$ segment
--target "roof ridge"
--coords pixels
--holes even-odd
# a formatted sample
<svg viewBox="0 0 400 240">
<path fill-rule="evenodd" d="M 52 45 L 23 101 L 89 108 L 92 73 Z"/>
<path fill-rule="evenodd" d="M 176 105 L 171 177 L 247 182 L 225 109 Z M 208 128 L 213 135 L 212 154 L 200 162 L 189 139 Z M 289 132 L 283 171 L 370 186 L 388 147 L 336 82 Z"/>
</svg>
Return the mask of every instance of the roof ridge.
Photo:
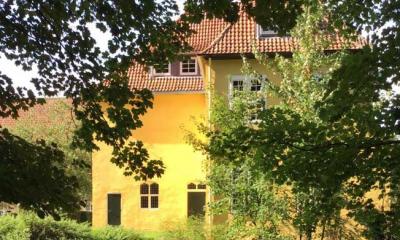
<svg viewBox="0 0 400 240">
<path fill-rule="evenodd" d="M 199 54 L 203 54 L 204 53 L 210 49 L 217 44 L 217 42 L 221 39 L 222 39 L 226 32 L 228 32 L 228 31 L 233 25 L 233 23 L 228 23 L 228 24 L 225 28 L 220 34 L 220 35 L 211 42 L 210 45 L 201 51 L 200 50 Z"/>
</svg>

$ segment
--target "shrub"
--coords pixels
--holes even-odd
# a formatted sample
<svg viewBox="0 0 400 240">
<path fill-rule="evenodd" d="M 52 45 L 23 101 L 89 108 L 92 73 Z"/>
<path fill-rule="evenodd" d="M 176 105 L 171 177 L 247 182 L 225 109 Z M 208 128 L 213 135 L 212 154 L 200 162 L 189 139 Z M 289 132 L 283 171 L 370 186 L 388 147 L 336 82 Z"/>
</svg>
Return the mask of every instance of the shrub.
<svg viewBox="0 0 400 240">
<path fill-rule="evenodd" d="M 0 240 L 22 240 L 29 239 L 30 233 L 29 235 L 29 230 L 25 223 L 26 222 L 20 221 L 11 215 L 8 215 L 0 217 Z"/>
<path fill-rule="evenodd" d="M 95 240 L 140 240 L 144 239 L 134 232 L 130 230 L 124 229 L 120 227 L 104 227 L 106 228 L 97 229 L 93 230 L 93 236 Z"/>
<path fill-rule="evenodd" d="M 210 239 L 215 240 L 226 240 L 227 234 L 227 225 L 222 225 L 208 226 L 204 224 L 204 219 L 191 218 L 183 225 L 179 226 L 178 227 L 165 233 L 162 239 L 165 240 L 206 240 Z"/>
<path fill-rule="evenodd" d="M 144 240 L 144 239 L 130 230 L 126 230 L 119 227 L 108 227 L 101 229 L 92 230 L 88 224 L 80 224 L 75 221 L 66 219 L 65 220 L 57 221 L 50 217 L 42 219 L 31 213 L 22 213 L 15 216 L 8 215 L 0 217 L 0 240 Z"/>
</svg>

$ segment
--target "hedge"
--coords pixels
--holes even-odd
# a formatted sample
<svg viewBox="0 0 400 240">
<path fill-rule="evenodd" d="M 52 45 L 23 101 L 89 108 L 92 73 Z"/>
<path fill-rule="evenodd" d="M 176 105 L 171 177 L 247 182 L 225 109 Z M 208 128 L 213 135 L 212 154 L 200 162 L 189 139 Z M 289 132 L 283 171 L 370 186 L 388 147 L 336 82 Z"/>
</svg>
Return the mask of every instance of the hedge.
<svg viewBox="0 0 400 240">
<path fill-rule="evenodd" d="M 120 227 L 108 227 L 100 229 L 93 229 L 87 224 L 80 224 L 75 221 L 66 219 L 64 220 L 56 221 L 50 217 L 42 219 L 31 213 L 21 213 L 16 216 L 7 215 L 0 217 L 0 240 L 144 240 L 145 238 L 141 237 L 133 231 L 124 229 Z"/>
</svg>

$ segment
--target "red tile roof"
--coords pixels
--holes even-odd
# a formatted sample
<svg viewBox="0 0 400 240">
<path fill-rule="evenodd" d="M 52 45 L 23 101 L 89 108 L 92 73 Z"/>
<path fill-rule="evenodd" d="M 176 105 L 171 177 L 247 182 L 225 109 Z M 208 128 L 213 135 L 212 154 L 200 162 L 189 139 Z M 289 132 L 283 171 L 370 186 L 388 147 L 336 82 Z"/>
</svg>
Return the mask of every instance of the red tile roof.
<svg viewBox="0 0 400 240">
<path fill-rule="evenodd" d="M 220 20 L 220 24 L 224 26 L 224 30 L 216 38 L 212 35 L 209 36 L 215 40 L 207 40 L 212 43 L 201 50 L 197 51 L 197 54 L 202 55 L 238 54 L 243 54 L 252 53 L 254 45 L 260 52 L 267 53 L 279 53 L 292 52 L 296 44 L 296 40 L 290 36 L 282 37 L 257 37 L 257 23 L 252 19 L 242 10 L 238 21 L 232 24 L 228 24 Z M 364 38 L 353 42 L 349 45 L 346 45 L 345 39 L 335 36 L 331 38 L 332 43 L 327 50 L 338 50 L 346 46 L 347 49 L 358 49 L 367 44 Z M 199 25 L 209 25 L 202 28 L 209 28 L 213 27 L 206 21 L 202 21 Z M 198 40 L 197 42 L 189 42 L 197 48 L 200 44 Z"/>
<path fill-rule="evenodd" d="M 201 76 L 151 76 L 145 66 L 136 63 L 132 63 L 134 64 L 129 68 L 128 72 L 129 82 L 129 87 L 132 89 L 141 89 L 146 88 L 154 92 L 193 92 L 204 91 L 203 80 Z"/>
<path fill-rule="evenodd" d="M 46 99 L 46 103 L 43 105 L 36 105 L 30 108 L 26 111 L 22 110 L 18 112 L 19 116 L 18 120 L 10 117 L 6 118 L 0 118 L 0 126 L 5 127 L 12 127 L 19 121 L 27 120 L 35 122 L 47 123 L 51 124 L 55 117 L 60 118 L 69 118 L 72 120 L 72 115 L 71 109 L 68 107 L 71 106 L 71 101 L 67 99 L 63 98 L 49 98 L 51 99 Z M 57 116 L 49 116 L 53 109 L 56 111 Z"/>
<path fill-rule="evenodd" d="M 291 53 L 296 45 L 295 39 L 291 37 L 269 37 L 261 38 L 257 37 L 257 24 L 242 10 L 238 21 L 232 24 L 220 19 L 205 19 L 201 22 L 197 24 L 192 24 L 191 28 L 196 32 L 186 40 L 194 50 L 189 54 L 194 55 L 235 55 L 252 53 L 255 45 L 260 52 L 269 53 Z M 147 88 L 155 92 L 196 91 L 205 91 L 201 77 L 176 76 L 162 77 L 158 77 L 150 76 L 148 72 L 144 66 L 134 63 L 128 72 L 129 78 L 129 84 L 131 88 Z M 326 50 L 340 50 L 345 44 L 344 39 L 337 37 L 333 37 L 331 46 Z M 349 49 L 359 49 L 367 43 L 364 39 L 360 39 L 345 47 Z"/>
</svg>

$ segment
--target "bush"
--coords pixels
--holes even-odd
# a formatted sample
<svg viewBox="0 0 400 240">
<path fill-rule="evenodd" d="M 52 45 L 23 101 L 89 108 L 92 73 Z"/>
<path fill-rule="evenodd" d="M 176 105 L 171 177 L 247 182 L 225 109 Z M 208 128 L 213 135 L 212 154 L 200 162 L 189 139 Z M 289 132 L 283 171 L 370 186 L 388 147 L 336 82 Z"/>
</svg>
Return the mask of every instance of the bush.
<svg viewBox="0 0 400 240">
<path fill-rule="evenodd" d="M 191 218 L 187 221 L 185 225 L 178 226 L 178 227 L 165 233 L 162 239 L 165 240 L 206 240 L 210 239 L 217 240 L 226 240 L 227 234 L 227 225 L 222 225 L 208 226 L 204 223 L 204 219 Z"/>
<path fill-rule="evenodd" d="M 49 217 L 42 219 L 38 218 L 36 215 L 29 213 L 22 213 L 17 216 L 13 216 L 9 215 L 0 217 L 0 240 L 144 240 L 144 239 L 132 231 L 117 227 L 108 227 L 101 229 L 92 230 L 88 224 L 80 224 L 72 220 L 66 220 L 56 221 Z"/>
<path fill-rule="evenodd" d="M 107 227 L 105 228 L 97 229 L 93 230 L 93 236 L 95 240 L 140 240 L 144 239 L 134 232 L 133 231 L 124 229 L 120 227 Z"/>
</svg>

